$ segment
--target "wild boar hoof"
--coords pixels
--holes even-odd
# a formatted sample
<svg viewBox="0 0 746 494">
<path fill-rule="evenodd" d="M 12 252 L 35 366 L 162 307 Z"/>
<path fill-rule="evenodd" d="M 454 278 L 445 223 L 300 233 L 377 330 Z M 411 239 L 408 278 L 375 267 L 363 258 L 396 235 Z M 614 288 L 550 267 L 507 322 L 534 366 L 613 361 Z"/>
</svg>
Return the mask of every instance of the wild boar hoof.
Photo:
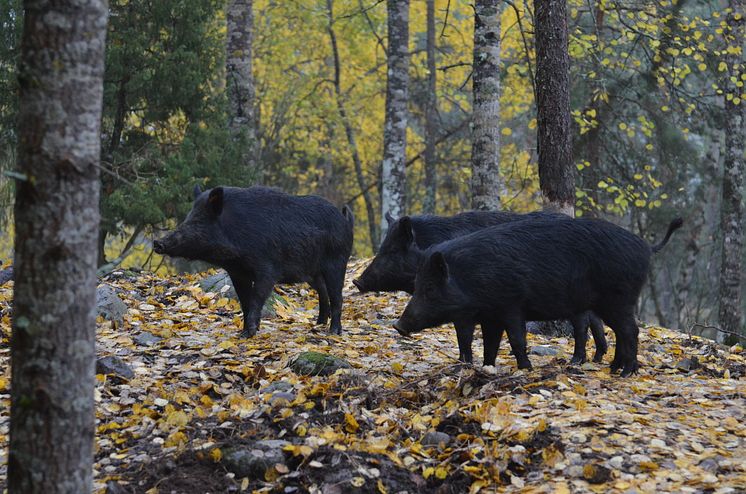
<svg viewBox="0 0 746 494">
<path fill-rule="evenodd" d="M 571 366 L 572 365 L 582 365 L 586 360 L 586 359 L 585 355 L 581 356 L 573 356 L 570 361 Z"/>
<path fill-rule="evenodd" d="M 257 331 L 256 328 L 252 328 L 254 329 L 245 329 L 240 333 L 240 337 L 245 338 L 249 338 L 254 337 Z"/>
<path fill-rule="evenodd" d="M 621 374 L 621 377 L 628 377 L 632 375 L 637 373 L 639 369 L 639 365 L 637 361 L 626 363 Z"/>
</svg>

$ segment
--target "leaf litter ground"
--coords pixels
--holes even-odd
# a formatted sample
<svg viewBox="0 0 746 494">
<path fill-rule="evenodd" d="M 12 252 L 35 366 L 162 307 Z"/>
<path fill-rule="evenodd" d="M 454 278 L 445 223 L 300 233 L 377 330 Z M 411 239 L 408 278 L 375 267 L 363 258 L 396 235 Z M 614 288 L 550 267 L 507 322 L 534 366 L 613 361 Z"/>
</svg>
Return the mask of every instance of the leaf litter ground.
<svg viewBox="0 0 746 494">
<path fill-rule="evenodd" d="M 128 306 L 123 327 L 99 319 L 97 338 L 98 357 L 117 356 L 134 370 L 134 378 L 98 375 L 95 492 L 125 493 L 316 492 L 326 493 L 465 492 L 742 492 L 746 491 L 746 361 L 740 347 L 729 348 L 658 327 L 643 327 L 640 339 L 641 373 L 627 380 L 609 374 L 608 362 L 613 354 L 613 334 L 606 328 L 612 347 L 603 364 L 568 365 L 573 341 L 529 334 L 529 344 L 554 346 L 559 352 L 553 356 L 531 355 L 534 371 L 518 371 L 504 342 L 495 368 L 458 365 L 455 333 L 450 326 L 427 331 L 412 339 L 402 339 L 390 326 L 408 300 L 404 294 L 358 294 L 349 282 L 366 264 L 355 260 L 348 270 L 341 338 L 314 324 L 317 312 L 316 293 L 301 285 L 277 287 L 281 299 L 254 339 L 237 338 L 242 319 L 238 304 L 219 293 L 202 293 L 195 277 L 160 278 L 153 275 L 116 272 L 103 281 L 113 286 Z M 9 343 L 11 286 L 0 288 L 2 319 L 0 364 L 0 491 L 5 484 L 9 418 Z M 243 476 L 230 471 L 226 453 L 243 448 L 256 456 L 262 440 L 281 440 L 277 461 Z M 324 352 L 344 359 L 352 366 L 329 376 L 300 376 L 287 367 L 293 358 L 306 351 Z M 474 353 L 481 356 L 481 340 L 476 339 Z"/>
</svg>

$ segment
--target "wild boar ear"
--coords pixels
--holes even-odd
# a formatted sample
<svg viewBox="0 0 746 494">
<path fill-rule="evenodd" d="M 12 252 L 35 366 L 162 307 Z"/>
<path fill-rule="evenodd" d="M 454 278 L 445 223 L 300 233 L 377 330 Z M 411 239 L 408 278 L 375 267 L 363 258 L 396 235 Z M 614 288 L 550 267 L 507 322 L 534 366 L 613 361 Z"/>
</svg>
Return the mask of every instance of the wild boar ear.
<svg viewBox="0 0 746 494">
<path fill-rule="evenodd" d="M 195 184 L 193 191 L 193 198 L 196 200 L 202 192 L 201 188 L 199 184 Z"/>
<path fill-rule="evenodd" d="M 224 191 L 222 187 L 217 187 L 210 190 L 207 203 L 212 213 L 217 216 L 221 214 L 223 207 L 224 195 Z"/>
<path fill-rule="evenodd" d="M 409 216 L 404 216 L 399 219 L 399 236 L 403 245 L 403 246 L 407 247 L 414 242 L 414 234 L 412 226 L 411 219 Z"/>
<path fill-rule="evenodd" d="M 429 266 L 433 273 L 442 281 L 447 280 L 449 275 L 449 271 L 447 262 L 442 252 L 434 252 L 429 259 Z"/>
<path fill-rule="evenodd" d="M 396 221 L 394 217 L 387 211 L 385 214 L 385 219 L 386 219 L 389 226 L 392 224 Z"/>
</svg>

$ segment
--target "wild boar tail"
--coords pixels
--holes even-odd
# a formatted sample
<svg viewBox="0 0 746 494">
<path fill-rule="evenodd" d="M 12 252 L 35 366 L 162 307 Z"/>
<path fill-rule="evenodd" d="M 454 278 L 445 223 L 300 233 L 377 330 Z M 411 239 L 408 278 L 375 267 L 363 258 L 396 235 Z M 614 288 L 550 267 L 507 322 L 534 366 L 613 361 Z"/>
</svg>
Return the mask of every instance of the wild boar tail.
<svg viewBox="0 0 746 494">
<path fill-rule="evenodd" d="M 671 221 L 666 232 L 665 236 L 661 242 L 657 244 L 651 246 L 652 251 L 655 253 L 659 252 L 662 248 L 666 245 L 674 231 L 675 231 L 683 226 L 683 218 L 678 217 Z"/>
</svg>

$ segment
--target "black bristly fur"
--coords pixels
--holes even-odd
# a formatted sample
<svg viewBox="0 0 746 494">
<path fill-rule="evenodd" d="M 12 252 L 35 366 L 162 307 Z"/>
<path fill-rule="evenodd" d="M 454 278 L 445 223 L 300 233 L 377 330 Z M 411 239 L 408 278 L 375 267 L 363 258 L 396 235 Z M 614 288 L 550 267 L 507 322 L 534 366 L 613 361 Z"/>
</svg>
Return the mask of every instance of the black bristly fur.
<svg viewBox="0 0 746 494">
<path fill-rule="evenodd" d="M 567 220 L 567 216 L 554 213 L 539 212 L 524 214 L 501 212 L 472 211 L 463 213 L 450 217 L 443 217 L 430 215 L 412 216 L 405 216 L 397 220 L 387 214 L 386 218 L 389 223 L 389 230 L 375 258 L 358 279 L 353 282 L 361 292 L 374 291 L 393 291 L 402 290 L 413 294 L 415 276 L 425 250 L 433 246 L 489 227 L 516 221 L 530 220 L 535 218 Z M 585 362 L 586 356 L 587 329 L 590 325 L 596 348 L 593 361 L 600 362 L 607 351 L 607 345 L 602 322 L 594 313 L 576 315 L 571 320 L 575 342 L 575 349 L 571 362 L 579 364 Z M 471 343 L 473 339 L 474 326 L 458 325 L 457 329 L 460 359 L 465 362 L 473 362 Z M 496 354 L 485 346 L 484 365 L 495 365 Z M 483 335 L 490 334 L 482 327 Z"/>
<path fill-rule="evenodd" d="M 325 324 L 331 318 L 331 333 L 341 334 L 342 289 L 347 261 L 351 253 L 353 238 L 353 219 L 351 211 L 346 207 L 341 211 L 319 196 L 292 196 L 273 188 L 261 187 L 240 188 L 218 187 L 204 192 L 196 188 L 193 207 L 186 219 L 172 232 L 154 244 L 156 252 L 171 256 L 202 260 L 224 268 L 230 276 L 236 290 L 244 315 L 243 336 L 252 336 L 258 330 L 262 308 L 276 283 L 308 282 L 319 294 L 319 311 L 318 324 Z"/>
<path fill-rule="evenodd" d="M 485 340 L 496 351 L 505 327 L 519 368 L 531 368 L 526 352 L 525 324 L 526 320 L 550 320 L 570 318 L 589 310 L 600 316 L 615 333 L 617 342 L 615 355 L 611 365 L 613 372 L 622 369 L 622 375 L 627 376 L 637 371 L 638 328 L 634 316 L 634 309 L 649 270 L 650 258 L 654 248 L 660 249 L 682 222 L 678 219 L 672 222 L 663 242 L 653 246 L 626 230 L 606 221 L 590 219 L 570 219 L 564 220 L 536 218 L 532 221 L 515 222 L 489 228 L 430 248 L 418 270 L 413 297 L 395 327 L 405 335 L 450 321 L 460 326 L 481 322 Z M 435 268 L 433 263 L 441 255 L 448 265 L 448 277 L 444 278 L 442 269 Z"/>
</svg>

